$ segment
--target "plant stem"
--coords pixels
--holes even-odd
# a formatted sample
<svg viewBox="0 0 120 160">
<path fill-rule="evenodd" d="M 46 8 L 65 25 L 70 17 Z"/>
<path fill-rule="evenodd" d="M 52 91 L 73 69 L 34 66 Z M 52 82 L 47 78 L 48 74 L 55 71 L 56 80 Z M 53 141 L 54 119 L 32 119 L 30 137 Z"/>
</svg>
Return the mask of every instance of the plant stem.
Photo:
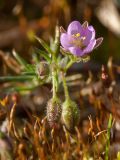
<svg viewBox="0 0 120 160">
<path fill-rule="evenodd" d="M 52 77 L 53 89 L 53 99 L 56 98 L 56 78 L 55 76 L 56 74 L 53 66 Z"/>
<path fill-rule="evenodd" d="M 52 78 L 53 92 L 53 98 L 54 100 L 57 96 L 56 92 L 57 88 L 57 83 L 58 83 L 56 79 L 56 68 L 55 63 L 56 65 L 56 58 L 54 53 L 52 56 Z"/>
<path fill-rule="evenodd" d="M 70 60 L 65 69 L 66 71 L 71 67 L 74 62 L 75 61 Z"/>
<path fill-rule="evenodd" d="M 65 95 L 65 99 L 67 100 L 71 99 L 70 98 L 67 85 L 65 75 L 64 74 L 66 73 L 62 72 L 62 76 L 63 84 Z"/>
</svg>

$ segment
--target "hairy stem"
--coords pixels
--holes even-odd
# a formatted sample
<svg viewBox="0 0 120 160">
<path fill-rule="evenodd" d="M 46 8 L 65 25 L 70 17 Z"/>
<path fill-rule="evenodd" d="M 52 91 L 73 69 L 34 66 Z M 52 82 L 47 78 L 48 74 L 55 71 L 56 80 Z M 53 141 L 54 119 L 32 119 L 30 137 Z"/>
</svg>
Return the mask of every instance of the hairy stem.
<svg viewBox="0 0 120 160">
<path fill-rule="evenodd" d="M 62 78 L 63 84 L 65 95 L 65 99 L 67 100 L 71 99 L 70 98 L 67 85 L 66 81 L 65 74 L 66 73 L 62 72 Z"/>
<path fill-rule="evenodd" d="M 57 92 L 56 94 L 57 90 L 57 82 L 58 84 L 56 77 L 57 69 L 55 65 L 56 63 L 56 59 L 55 55 L 56 54 L 52 55 L 52 78 L 53 92 L 53 98 L 54 100 L 57 96 Z"/>
<path fill-rule="evenodd" d="M 53 69 L 52 73 L 52 77 L 53 89 L 53 100 L 56 96 L 56 79 L 55 74 L 56 76 L 54 69 Z"/>
</svg>

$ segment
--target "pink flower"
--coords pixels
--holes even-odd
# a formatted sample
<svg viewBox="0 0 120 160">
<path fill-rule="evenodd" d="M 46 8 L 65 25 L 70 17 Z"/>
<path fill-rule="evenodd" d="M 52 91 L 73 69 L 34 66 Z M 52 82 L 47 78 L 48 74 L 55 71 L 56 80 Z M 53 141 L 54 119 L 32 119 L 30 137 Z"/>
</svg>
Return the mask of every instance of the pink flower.
<svg viewBox="0 0 120 160">
<path fill-rule="evenodd" d="M 102 43 L 103 39 L 102 37 L 101 37 L 97 39 L 95 37 L 95 28 L 94 30 L 93 26 L 88 26 L 88 23 L 86 22 L 84 22 L 82 26 L 78 21 L 74 21 L 70 23 L 68 27 L 67 32 L 62 33 L 60 39 L 61 44 L 64 49 L 65 50 L 70 52 L 74 55 L 79 56 L 83 56 L 89 53 L 94 49 L 96 48 Z"/>
</svg>

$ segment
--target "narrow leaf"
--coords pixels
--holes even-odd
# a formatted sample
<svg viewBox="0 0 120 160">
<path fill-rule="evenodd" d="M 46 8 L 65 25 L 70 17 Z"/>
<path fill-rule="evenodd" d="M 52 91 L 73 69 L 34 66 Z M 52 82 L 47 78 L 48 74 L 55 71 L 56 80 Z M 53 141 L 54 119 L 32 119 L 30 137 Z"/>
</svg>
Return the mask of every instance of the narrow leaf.
<svg viewBox="0 0 120 160">
<path fill-rule="evenodd" d="M 25 69 L 26 69 L 27 72 L 35 72 L 35 66 L 31 64 L 27 64 Z"/>
<path fill-rule="evenodd" d="M 55 34 L 55 38 L 53 50 L 56 55 L 59 54 L 60 50 L 60 30 L 58 26 L 56 26 Z"/>
<path fill-rule="evenodd" d="M 21 75 L 34 75 L 35 77 L 36 73 L 31 71 L 32 72 L 28 72 L 26 71 L 21 73 L 23 74 Z"/>
<path fill-rule="evenodd" d="M 17 53 L 14 49 L 12 52 L 14 57 L 15 57 L 19 64 L 25 67 L 26 67 L 27 63 L 21 56 L 20 57 L 18 53 L 17 55 Z"/>
<path fill-rule="evenodd" d="M 41 39 L 35 36 L 35 38 L 44 48 L 49 54 L 55 54 L 53 52 L 47 44 Z"/>
<path fill-rule="evenodd" d="M 51 59 L 47 53 L 46 55 L 46 52 L 37 48 L 35 48 L 35 52 L 39 54 L 41 56 L 46 60 L 49 62 L 51 62 Z"/>
<path fill-rule="evenodd" d="M 16 91 L 20 92 L 21 91 L 30 91 L 34 89 L 36 87 L 14 87 L 13 89 Z"/>
<path fill-rule="evenodd" d="M 31 80 L 35 77 L 34 76 L 22 75 L 20 76 L 12 76 L 0 77 L 0 82 L 3 82 L 1 83 L 6 82 L 15 82 L 19 81 L 22 82 L 27 80 Z"/>
</svg>

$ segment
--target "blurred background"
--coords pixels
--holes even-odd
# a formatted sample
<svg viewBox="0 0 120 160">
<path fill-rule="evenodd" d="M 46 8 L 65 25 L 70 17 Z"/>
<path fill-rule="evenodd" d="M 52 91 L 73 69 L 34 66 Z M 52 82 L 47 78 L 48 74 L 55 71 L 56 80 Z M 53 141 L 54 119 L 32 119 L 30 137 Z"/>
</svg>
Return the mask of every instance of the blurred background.
<svg viewBox="0 0 120 160">
<path fill-rule="evenodd" d="M 45 40 L 49 43 L 50 37 L 54 36 L 54 32 L 55 26 L 58 23 L 66 29 L 69 23 L 73 20 L 77 20 L 82 23 L 86 20 L 95 27 L 96 31 L 96 37 L 100 37 L 100 36 L 104 37 L 103 44 L 97 49 L 93 53 L 91 57 L 92 61 L 93 61 L 97 64 L 106 64 L 106 63 L 111 55 L 114 61 L 119 64 L 120 60 L 120 0 L 0 0 L 0 50 L 4 51 L 4 55 L 7 52 L 11 52 L 14 47 L 19 54 L 20 54 L 25 58 L 29 59 L 31 57 L 33 50 L 33 46 L 39 46 L 39 44 L 33 40 L 33 35 L 36 34 Z"/>
</svg>

